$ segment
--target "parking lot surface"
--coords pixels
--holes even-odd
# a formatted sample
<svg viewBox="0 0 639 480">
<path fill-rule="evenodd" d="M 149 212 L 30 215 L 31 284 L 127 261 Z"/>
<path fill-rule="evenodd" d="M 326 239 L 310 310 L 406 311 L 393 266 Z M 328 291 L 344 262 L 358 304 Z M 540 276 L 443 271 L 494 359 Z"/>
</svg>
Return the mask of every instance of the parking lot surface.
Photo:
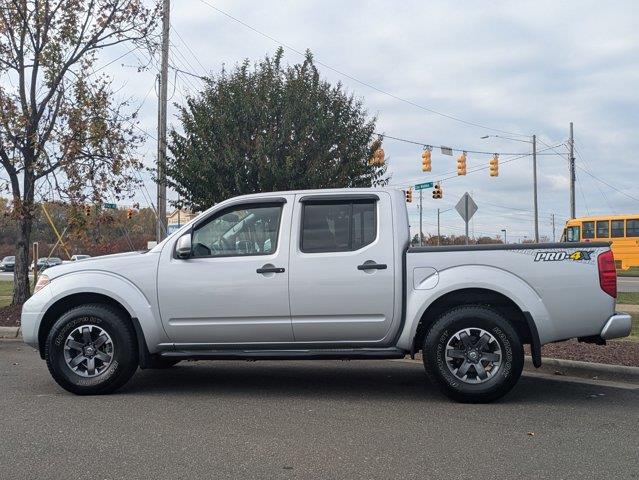
<svg viewBox="0 0 639 480">
<path fill-rule="evenodd" d="M 314 479 L 395 478 L 639 478 L 639 390 L 599 386 L 525 375 L 513 392 L 500 402 L 488 405 L 461 405 L 445 399 L 426 380 L 422 365 L 408 361 L 188 362 L 164 371 L 140 370 L 125 388 L 111 396 L 75 397 L 56 386 L 36 351 L 17 341 L 0 341 L 0 479 L 242 478 L 310 478 Z"/>
</svg>

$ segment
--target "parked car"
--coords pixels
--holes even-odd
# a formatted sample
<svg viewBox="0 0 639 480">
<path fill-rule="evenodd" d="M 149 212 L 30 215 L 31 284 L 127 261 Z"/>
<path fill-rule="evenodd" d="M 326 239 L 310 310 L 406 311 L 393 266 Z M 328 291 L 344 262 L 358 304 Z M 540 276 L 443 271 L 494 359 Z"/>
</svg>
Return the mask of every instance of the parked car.
<svg viewBox="0 0 639 480">
<path fill-rule="evenodd" d="M 38 271 L 40 272 L 44 270 L 53 266 L 60 265 L 63 263 L 61 259 L 57 257 L 40 257 L 37 262 Z M 33 272 L 34 266 L 33 261 L 28 269 Z"/>
<path fill-rule="evenodd" d="M 394 359 L 422 352 L 426 373 L 445 394 L 458 401 L 487 402 L 505 395 L 518 381 L 524 364 L 524 344 L 530 344 L 534 365 L 541 366 L 541 345 L 572 338 L 600 344 L 630 334 L 631 316 L 615 312 L 616 276 L 614 260 L 608 242 L 409 247 L 409 223 L 403 191 L 389 189 L 349 189 L 256 194 L 234 198 L 217 204 L 147 252 L 119 254 L 57 267 L 40 276 L 34 295 L 24 304 L 21 320 L 24 342 L 38 349 L 54 379 L 66 390 L 79 394 L 110 393 L 126 383 L 138 368 L 168 367 L 184 359 Z"/>
<path fill-rule="evenodd" d="M 72 256 L 71 256 L 70 260 L 68 260 L 62 261 L 63 264 L 75 262 L 81 260 L 88 259 L 86 258 L 91 258 L 91 256 L 86 254 L 76 254 Z"/>
<path fill-rule="evenodd" d="M 9 272 L 10 272 L 14 271 L 15 265 L 15 256 L 5 256 L 0 263 L 0 271 Z"/>
</svg>

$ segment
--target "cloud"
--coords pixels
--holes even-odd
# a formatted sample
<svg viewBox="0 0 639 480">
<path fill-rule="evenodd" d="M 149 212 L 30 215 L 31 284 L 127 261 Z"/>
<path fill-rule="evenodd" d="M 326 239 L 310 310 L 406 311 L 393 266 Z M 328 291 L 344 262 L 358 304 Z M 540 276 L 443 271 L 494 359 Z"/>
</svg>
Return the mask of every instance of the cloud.
<svg viewBox="0 0 639 480">
<path fill-rule="evenodd" d="M 639 98 L 635 92 L 639 81 L 639 31 L 636 27 L 639 3 L 627 0 L 612 5 L 596 1 L 483 2 L 459 4 L 442 0 L 426 2 L 355 1 L 255 2 L 244 0 L 210 1 L 217 7 L 298 50 L 313 49 L 316 59 L 378 88 L 433 109 L 488 127 L 540 137 L 539 151 L 559 144 L 539 157 L 539 201 L 541 234 L 551 235 L 550 213 L 562 222 L 568 217 L 568 176 L 565 145 L 570 120 L 575 123 L 577 165 L 627 193 L 639 198 L 634 153 L 639 149 Z M 173 2 L 172 65 L 200 74 L 219 72 L 223 65 L 231 66 L 247 58 L 256 61 L 277 48 L 277 44 L 195 0 Z M 444 199 L 436 203 L 427 192 L 424 209 L 431 213 L 426 230 L 433 232 L 433 212 L 452 206 L 465 191 L 472 192 L 479 206 L 474 225 L 485 233 L 499 234 L 502 227 L 532 237 L 532 176 L 530 156 L 501 165 L 499 178 L 490 178 L 485 170 L 444 182 Z M 321 74 L 332 81 L 340 81 L 364 102 L 370 114 L 378 117 L 377 131 L 426 143 L 489 151 L 530 152 L 530 144 L 495 138 L 480 140 L 481 136 L 497 132 L 458 123 L 407 104 L 321 66 Z M 420 172 L 420 146 L 387 140 L 385 144 L 393 185 L 405 185 L 418 180 L 436 180 L 455 168 L 455 158 L 434 154 L 432 175 Z M 638 203 L 578 170 L 577 213 L 639 212 Z M 156 71 L 134 74 L 117 63 L 109 70 L 117 82 L 127 82 L 127 93 L 141 100 L 153 84 Z M 200 89 L 200 80 L 171 73 L 173 101 L 182 103 L 186 92 Z M 156 98 L 152 94 L 143 107 L 141 126 L 155 136 Z M 469 154 L 469 167 L 486 165 L 490 156 Z M 464 227 L 454 214 L 445 218 L 452 228 Z M 300 56 L 285 48 L 285 61 L 298 62 Z M 154 163 L 153 141 L 149 142 L 147 164 Z"/>
</svg>

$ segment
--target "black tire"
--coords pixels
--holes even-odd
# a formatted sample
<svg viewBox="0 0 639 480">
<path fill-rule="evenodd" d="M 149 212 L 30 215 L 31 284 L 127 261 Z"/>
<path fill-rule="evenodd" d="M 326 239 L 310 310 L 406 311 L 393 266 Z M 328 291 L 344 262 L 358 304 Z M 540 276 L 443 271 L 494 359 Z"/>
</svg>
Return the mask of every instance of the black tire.
<svg viewBox="0 0 639 480">
<path fill-rule="evenodd" d="M 523 370 L 524 358 L 523 346 L 514 328 L 500 313 L 486 306 L 476 305 L 456 307 L 444 313 L 435 321 L 426 334 L 423 347 L 423 360 L 427 375 L 441 390 L 449 398 L 465 403 L 485 403 L 493 401 L 508 393 L 517 382 Z M 481 335 L 480 328 L 493 337 L 490 344 L 495 351 L 498 347 L 502 352 L 499 356 L 501 363 L 497 369 L 488 361 L 481 363 L 479 368 L 488 367 L 482 373 L 489 378 L 481 379 L 477 368 L 468 360 L 470 366 L 463 378 L 458 377 L 462 369 L 460 363 L 466 362 L 470 357 L 455 359 L 446 356 L 446 351 L 449 341 L 460 346 L 460 350 L 450 350 L 459 353 L 467 343 L 462 343 L 462 337 L 473 346 L 464 350 L 464 355 L 471 355 L 479 344 L 475 339 Z M 455 336 L 464 329 L 471 329 L 471 336 Z M 474 380 L 480 383 L 468 383 Z M 492 347 L 486 347 L 487 352 Z"/>
<path fill-rule="evenodd" d="M 138 348 L 134 329 L 130 322 L 116 309 L 104 304 L 89 304 L 76 307 L 66 312 L 56 321 L 47 337 L 45 347 L 45 358 L 50 372 L 54 379 L 62 388 L 79 395 L 94 395 L 111 393 L 125 384 L 135 372 L 138 366 Z M 70 334 L 78 329 L 84 332 L 83 326 L 97 326 L 110 337 L 112 350 L 108 364 L 98 363 L 103 366 L 104 370 L 92 376 L 82 376 L 72 369 L 65 358 L 65 344 Z M 74 355 L 79 353 L 73 350 Z"/>
<path fill-rule="evenodd" d="M 154 356 L 149 359 L 149 362 L 147 368 L 152 369 L 166 369 L 174 366 L 182 360 L 180 358 L 162 357 L 158 356 Z"/>
</svg>

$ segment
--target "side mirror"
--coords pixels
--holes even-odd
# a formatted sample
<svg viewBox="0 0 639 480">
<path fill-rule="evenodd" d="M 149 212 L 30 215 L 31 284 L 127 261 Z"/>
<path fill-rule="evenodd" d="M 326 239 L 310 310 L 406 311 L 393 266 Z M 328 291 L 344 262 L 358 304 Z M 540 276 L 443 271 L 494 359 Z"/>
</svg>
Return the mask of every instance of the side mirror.
<svg viewBox="0 0 639 480">
<path fill-rule="evenodd" d="M 176 250 L 176 256 L 181 259 L 186 259 L 190 257 L 192 248 L 191 237 L 191 232 L 183 235 L 179 238 L 177 242 L 175 252 Z"/>
</svg>

